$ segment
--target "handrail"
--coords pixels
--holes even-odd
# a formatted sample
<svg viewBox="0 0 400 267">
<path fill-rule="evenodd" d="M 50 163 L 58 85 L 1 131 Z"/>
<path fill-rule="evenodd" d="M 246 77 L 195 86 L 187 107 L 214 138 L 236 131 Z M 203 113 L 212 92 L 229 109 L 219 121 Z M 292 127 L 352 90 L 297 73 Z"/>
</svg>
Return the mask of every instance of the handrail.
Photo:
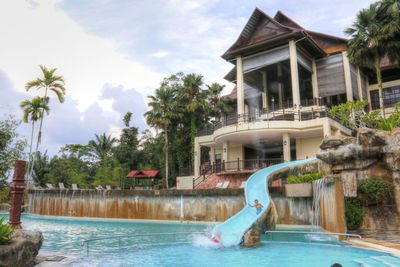
<svg viewBox="0 0 400 267">
<path fill-rule="evenodd" d="M 298 231 L 278 231 L 269 230 L 265 231 L 265 234 L 270 233 L 272 237 L 272 233 L 287 233 L 304 234 L 312 234 L 329 235 L 345 236 L 350 237 L 357 237 L 361 240 L 362 239 L 361 235 L 355 234 L 338 233 L 326 232 L 316 232 Z"/>
<path fill-rule="evenodd" d="M 87 248 L 87 254 L 89 254 L 89 242 L 101 240 L 114 239 L 118 239 L 118 247 L 120 247 L 120 239 L 123 238 L 132 237 L 151 236 L 157 236 L 176 235 L 203 234 L 208 233 L 206 232 L 177 232 L 173 233 L 148 233 L 138 234 L 122 235 L 118 235 L 103 237 L 94 238 L 90 239 L 82 240 L 81 242 L 81 246 L 82 248 L 85 244 L 86 242 Z"/>
</svg>

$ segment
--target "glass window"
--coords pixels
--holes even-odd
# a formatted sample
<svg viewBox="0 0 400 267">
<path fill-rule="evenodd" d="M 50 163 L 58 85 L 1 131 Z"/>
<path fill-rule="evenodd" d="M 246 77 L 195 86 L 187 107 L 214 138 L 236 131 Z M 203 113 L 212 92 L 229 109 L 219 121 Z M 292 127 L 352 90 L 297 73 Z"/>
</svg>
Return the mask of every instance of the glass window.
<svg viewBox="0 0 400 267">
<path fill-rule="evenodd" d="M 372 110 L 375 110 L 380 108 L 379 99 L 379 94 L 378 90 L 372 90 L 374 91 L 370 91 L 371 106 Z"/>
<path fill-rule="evenodd" d="M 384 91 L 384 107 L 386 108 L 393 107 L 396 103 L 400 102 L 400 86 L 396 86 L 398 87 L 385 88 Z"/>
</svg>

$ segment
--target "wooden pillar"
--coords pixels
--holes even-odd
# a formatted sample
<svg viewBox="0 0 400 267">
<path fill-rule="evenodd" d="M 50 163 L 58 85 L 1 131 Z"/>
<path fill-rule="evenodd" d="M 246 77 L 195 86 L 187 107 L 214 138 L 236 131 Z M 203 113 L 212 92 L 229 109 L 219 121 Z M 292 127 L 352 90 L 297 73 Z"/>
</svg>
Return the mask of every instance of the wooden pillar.
<svg viewBox="0 0 400 267">
<path fill-rule="evenodd" d="M 14 173 L 12 182 L 10 186 L 11 209 L 10 210 L 9 223 L 12 227 L 20 229 L 22 228 L 21 224 L 21 220 L 22 200 L 26 186 L 24 176 L 25 175 L 26 161 L 16 160 L 15 163 Z"/>
<path fill-rule="evenodd" d="M 296 45 L 293 39 L 289 42 L 289 47 L 290 63 L 291 75 L 292 91 L 293 105 L 298 109 L 300 104 L 300 100 L 299 81 L 298 71 L 297 52 Z"/>
</svg>

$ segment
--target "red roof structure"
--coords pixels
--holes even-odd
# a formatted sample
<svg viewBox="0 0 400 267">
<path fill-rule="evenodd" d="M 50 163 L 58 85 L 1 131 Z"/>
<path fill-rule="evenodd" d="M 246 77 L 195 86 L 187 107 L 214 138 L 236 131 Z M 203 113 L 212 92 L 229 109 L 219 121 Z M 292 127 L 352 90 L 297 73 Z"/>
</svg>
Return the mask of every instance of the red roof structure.
<svg viewBox="0 0 400 267">
<path fill-rule="evenodd" d="M 132 171 L 125 177 L 130 178 L 156 178 L 159 173 L 159 171 L 153 170 L 136 170 Z"/>
</svg>

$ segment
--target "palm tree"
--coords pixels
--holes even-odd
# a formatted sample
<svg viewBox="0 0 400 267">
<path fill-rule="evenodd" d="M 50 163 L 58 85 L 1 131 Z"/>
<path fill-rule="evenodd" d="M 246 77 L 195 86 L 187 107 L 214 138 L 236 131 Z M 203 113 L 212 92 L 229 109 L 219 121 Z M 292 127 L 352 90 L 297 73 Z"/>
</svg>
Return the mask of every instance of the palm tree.
<svg viewBox="0 0 400 267">
<path fill-rule="evenodd" d="M 382 33 L 382 37 L 381 41 L 387 51 L 387 55 L 391 62 L 400 61 L 400 7 L 400 0 L 384 0 L 379 2 L 379 7 L 377 17 L 382 23 L 382 27 L 381 31 Z"/>
<path fill-rule="evenodd" d="M 105 157 L 109 156 L 111 152 L 114 142 L 115 144 L 118 140 L 116 138 L 112 138 L 111 135 L 107 135 L 104 133 L 100 135 L 95 134 L 95 140 L 90 140 L 88 144 L 88 147 L 92 155 L 93 155 L 98 159 L 101 161 L 105 159 Z"/>
<path fill-rule="evenodd" d="M 194 159 L 193 154 L 194 156 L 194 144 L 196 133 L 196 116 L 198 117 L 199 112 L 202 112 L 206 110 L 207 105 L 205 101 L 206 97 L 205 92 L 200 88 L 203 84 L 203 76 L 192 73 L 187 75 L 183 79 L 183 97 L 186 101 L 185 109 L 189 114 L 190 118 L 191 140 L 191 145 L 192 165 Z"/>
<path fill-rule="evenodd" d="M 20 106 L 23 110 L 23 120 L 26 124 L 29 121 L 31 121 L 32 125 L 30 145 L 30 153 L 29 151 L 30 159 L 30 165 L 28 168 L 28 174 L 27 179 L 28 177 L 28 183 L 32 172 L 32 171 L 34 163 L 32 155 L 32 150 L 33 140 L 34 134 L 35 122 L 40 119 L 43 118 L 45 111 L 48 115 L 50 110 L 50 109 L 46 102 L 41 98 L 39 96 L 34 98 L 33 97 L 32 101 L 26 100 L 22 101 L 20 105 Z"/>
<path fill-rule="evenodd" d="M 233 99 L 229 98 L 225 98 L 221 97 L 221 93 L 225 86 L 226 85 L 221 85 L 217 83 L 212 83 L 211 85 L 207 85 L 208 90 L 207 91 L 208 101 L 210 105 L 209 112 L 212 117 L 219 118 L 222 116 L 229 114 L 233 109 L 231 105 Z"/>
<path fill-rule="evenodd" d="M 371 4 L 369 8 L 363 9 L 357 14 L 357 18 L 353 25 L 353 27 L 346 29 L 345 33 L 351 36 L 348 42 L 348 47 L 347 54 L 351 63 L 374 68 L 376 73 L 379 91 L 379 96 L 381 115 L 383 119 L 385 115 L 384 110 L 382 80 L 380 67 L 381 61 L 388 53 L 388 37 L 390 40 L 390 34 L 386 31 L 383 30 L 384 22 L 381 15 L 382 11 L 380 2 Z"/>
<path fill-rule="evenodd" d="M 28 91 L 33 88 L 35 88 L 38 90 L 44 88 L 44 95 L 43 99 L 48 103 L 49 100 L 48 95 L 49 91 L 54 92 L 56 95 L 60 103 L 63 103 L 65 99 L 64 97 L 66 92 L 66 90 L 64 86 L 65 84 L 63 77 L 54 75 L 56 68 L 48 70 L 44 65 L 40 65 L 41 70 L 43 74 L 43 78 L 38 78 L 35 80 L 29 82 L 25 85 L 26 91 Z M 44 117 L 43 115 L 40 120 L 40 125 L 39 130 L 36 147 L 36 153 L 41 140 L 43 119 Z"/>
<path fill-rule="evenodd" d="M 381 116 L 384 117 L 384 111 L 382 89 L 382 85 L 380 64 L 382 59 L 385 55 L 385 51 L 378 41 L 381 39 L 381 31 L 380 33 L 381 26 L 377 19 L 378 4 L 374 3 L 367 9 L 363 9 L 357 14 L 357 18 L 352 27 L 345 30 L 345 33 L 352 37 L 348 41 L 348 47 L 347 54 L 349 58 L 349 61 L 355 64 L 367 66 L 374 68 L 377 76 L 379 91 L 379 97 L 381 113 Z"/>
<path fill-rule="evenodd" d="M 149 125 L 156 127 L 156 129 L 163 129 L 165 141 L 164 147 L 165 155 L 165 172 L 167 190 L 169 188 L 168 181 L 169 170 L 168 153 L 168 128 L 171 123 L 172 119 L 176 118 L 181 116 L 177 109 L 176 100 L 177 91 L 174 87 L 170 87 L 166 84 L 162 84 L 160 88 L 155 91 L 155 96 L 147 96 L 150 100 L 149 104 L 150 110 L 144 114 Z"/>
</svg>

